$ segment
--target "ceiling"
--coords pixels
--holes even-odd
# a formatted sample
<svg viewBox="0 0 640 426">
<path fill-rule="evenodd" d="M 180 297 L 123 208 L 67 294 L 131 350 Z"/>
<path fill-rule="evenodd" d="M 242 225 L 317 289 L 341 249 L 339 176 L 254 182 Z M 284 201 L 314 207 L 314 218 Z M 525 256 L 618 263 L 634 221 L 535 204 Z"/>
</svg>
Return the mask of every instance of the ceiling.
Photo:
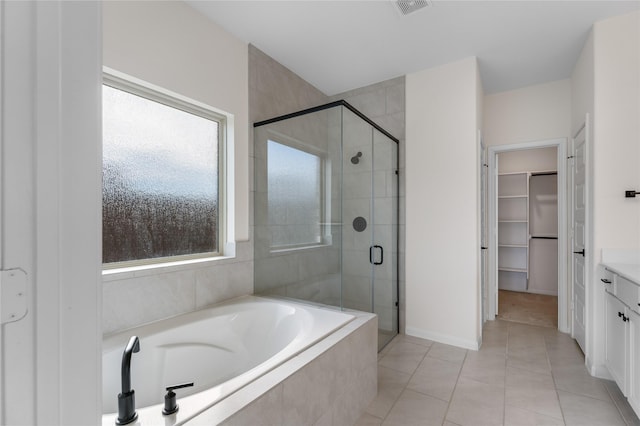
<svg viewBox="0 0 640 426">
<path fill-rule="evenodd" d="M 473 56 L 478 58 L 485 93 L 494 93 L 569 77 L 594 21 L 640 9 L 640 0 L 616 1 L 612 0 L 482 1 L 433 0 L 431 6 L 405 16 L 400 14 L 395 4 L 389 0 L 349 1 L 322 0 L 318 1 L 219 1 L 185 0 L 193 7 L 240 39 L 255 46 L 284 65 L 328 95 L 332 95 L 410 73 Z"/>
</svg>

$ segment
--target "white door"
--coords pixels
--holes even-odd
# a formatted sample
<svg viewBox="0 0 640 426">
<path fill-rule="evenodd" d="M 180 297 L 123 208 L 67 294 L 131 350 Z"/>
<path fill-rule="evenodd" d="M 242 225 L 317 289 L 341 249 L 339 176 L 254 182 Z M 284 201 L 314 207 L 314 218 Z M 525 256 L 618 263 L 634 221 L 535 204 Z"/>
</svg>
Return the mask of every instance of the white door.
<svg viewBox="0 0 640 426">
<path fill-rule="evenodd" d="M 586 324 L 586 293 L 585 289 L 587 272 L 586 265 L 586 237 L 587 173 L 586 169 L 587 161 L 587 125 L 586 123 L 573 139 L 572 195 L 572 241 L 571 245 L 572 251 L 571 256 L 572 260 L 573 292 L 572 334 L 581 348 L 586 354 L 585 336 Z"/>
</svg>

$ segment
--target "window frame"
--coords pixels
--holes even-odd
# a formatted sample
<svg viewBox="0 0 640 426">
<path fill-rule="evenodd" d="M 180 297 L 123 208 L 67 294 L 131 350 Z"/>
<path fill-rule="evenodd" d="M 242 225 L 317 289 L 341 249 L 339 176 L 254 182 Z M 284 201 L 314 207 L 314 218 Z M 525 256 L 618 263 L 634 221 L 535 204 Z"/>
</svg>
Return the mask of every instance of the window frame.
<svg viewBox="0 0 640 426">
<path fill-rule="evenodd" d="M 218 123 L 217 147 L 218 163 L 218 213 L 216 235 L 217 251 L 123 261 L 118 262 L 102 263 L 103 272 L 118 272 L 132 268 L 153 268 L 193 262 L 210 260 L 225 257 L 228 233 L 227 178 L 227 160 L 229 116 L 223 112 L 206 104 L 136 78 L 105 67 L 103 71 L 102 84 L 131 94 Z M 101 158 L 101 168 L 104 162 Z"/>
<path fill-rule="evenodd" d="M 268 147 L 270 141 L 318 157 L 320 164 L 320 177 L 319 175 L 320 186 L 319 190 L 320 196 L 320 241 L 304 243 L 279 245 L 273 245 L 270 237 L 269 240 L 269 247 L 270 253 L 281 253 L 291 251 L 324 247 L 331 244 L 331 237 L 326 231 L 331 228 L 327 224 L 331 211 L 331 204 L 330 193 L 331 183 L 330 179 L 331 173 L 331 163 L 326 152 L 312 145 L 270 129 L 266 141 L 266 162 L 265 167 L 266 171 L 267 185 L 268 185 L 269 174 L 268 165 L 269 152 Z M 269 209 L 269 200 L 267 195 L 267 209 Z M 270 229 L 271 225 L 269 222 L 268 226 Z"/>
</svg>

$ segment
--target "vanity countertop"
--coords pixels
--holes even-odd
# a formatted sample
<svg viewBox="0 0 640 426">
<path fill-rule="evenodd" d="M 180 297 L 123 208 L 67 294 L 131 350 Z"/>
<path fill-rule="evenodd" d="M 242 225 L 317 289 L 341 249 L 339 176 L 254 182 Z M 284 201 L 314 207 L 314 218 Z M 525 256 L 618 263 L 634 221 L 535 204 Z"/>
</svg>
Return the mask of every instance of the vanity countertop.
<svg viewBox="0 0 640 426">
<path fill-rule="evenodd" d="M 606 269 L 619 275 L 639 285 L 640 285 L 640 264 L 626 263 L 604 262 L 603 265 Z"/>
</svg>

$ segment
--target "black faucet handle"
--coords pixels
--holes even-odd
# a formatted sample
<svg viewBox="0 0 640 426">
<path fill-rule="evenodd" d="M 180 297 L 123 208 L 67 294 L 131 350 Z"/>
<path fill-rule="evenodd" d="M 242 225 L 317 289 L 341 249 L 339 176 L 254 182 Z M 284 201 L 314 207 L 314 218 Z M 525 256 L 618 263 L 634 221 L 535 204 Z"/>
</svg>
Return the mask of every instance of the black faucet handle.
<svg viewBox="0 0 640 426">
<path fill-rule="evenodd" d="M 194 386 L 194 382 L 190 382 L 186 383 L 168 386 L 164 389 L 169 392 L 174 390 L 183 388 L 190 387 Z"/>
<path fill-rule="evenodd" d="M 175 413 L 178 411 L 179 407 L 176 401 L 176 394 L 172 391 L 179 389 L 194 386 L 194 382 L 185 383 L 168 386 L 165 388 L 167 392 L 164 398 L 165 401 L 163 411 L 163 415 L 170 415 Z"/>
</svg>

